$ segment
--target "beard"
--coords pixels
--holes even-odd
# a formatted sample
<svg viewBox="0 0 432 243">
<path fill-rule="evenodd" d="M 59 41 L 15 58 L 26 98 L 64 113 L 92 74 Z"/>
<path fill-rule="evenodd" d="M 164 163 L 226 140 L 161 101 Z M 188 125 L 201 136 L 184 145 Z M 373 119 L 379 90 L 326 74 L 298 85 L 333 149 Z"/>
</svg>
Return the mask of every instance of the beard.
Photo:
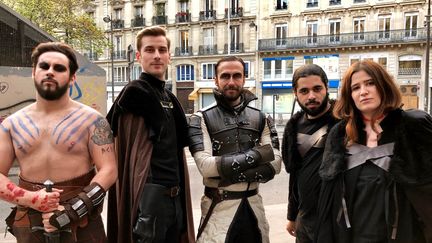
<svg viewBox="0 0 432 243">
<path fill-rule="evenodd" d="M 240 96 L 242 92 L 243 87 L 231 86 L 225 86 L 222 91 L 222 94 L 226 100 L 231 102 L 232 101 L 236 101 Z M 232 94 L 228 93 L 231 91 L 237 91 L 236 93 Z"/>
<path fill-rule="evenodd" d="M 309 102 L 305 104 L 304 105 L 297 101 L 299 105 L 305 112 L 307 114 L 311 116 L 316 116 L 322 113 L 326 108 L 328 104 L 329 100 L 329 94 L 327 93 L 322 102 L 318 107 L 311 109 L 310 109 L 306 106 L 312 102 Z M 312 103 L 316 103 L 314 100 Z"/>
<path fill-rule="evenodd" d="M 50 101 L 57 100 L 63 96 L 67 91 L 69 88 L 69 83 L 67 83 L 63 86 L 59 86 L 57 82 L 55 80 L 51 79 L 44 79 L 39 83 L 35 82 L 35 86 L 38 93 L 41 97 L 45 99 Z M 53 87 L 49 86 L 44 86 L 43 82 L 47 81 L 51 81 L 55 81 L 55 86 L 54 90 Z"/>
</svg>

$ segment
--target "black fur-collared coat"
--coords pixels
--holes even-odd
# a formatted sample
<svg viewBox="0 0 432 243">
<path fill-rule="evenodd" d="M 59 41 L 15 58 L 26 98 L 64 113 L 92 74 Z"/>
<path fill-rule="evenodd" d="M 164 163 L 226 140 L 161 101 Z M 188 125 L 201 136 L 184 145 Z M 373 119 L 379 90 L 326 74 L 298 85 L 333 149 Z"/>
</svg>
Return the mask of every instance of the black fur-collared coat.
<svg viewBox="0 0 432 243">
<path fill-rule="evenodd" d="M 396 184 L 399 207 L 398 211 L 399 219 L 397 227 L 397 236 L 395 240 L 391 240 L 389 231 L 389 242 L 408 242 L 412 243 L 423 242 L 432 242 L 432 119 L 430 115 L 418 110 L 405 111 L 398 109 L 389 113 L 383 121 L 388 125 L 382 127 L 386 132 L 394 133 L 395 141 L 394 149 L 390 164 L 389 173 Z M 345 130 L 346 122 L 341 120 L 330 132 L 328 136 L 322 164 L 320 170 L 320 175 L 323 181 L 318 207 L 319 217 L 315 242 L 326 243 L 352 242 L 350 235 L 352 230 L 344 225 L 343 220 L 339 220 L 342 201 L 346 191 L 353 189 L 344 187 L 344 174 L 346 167 L 345 155 L 346 151 L 345 142 Z M 416 220 L 416 225 L 410 223 L 410 216 Z M 394 222 L 387 222 L 390 230 Z M 348 215 L 352 215 L 348 204 Z M 408 211 L 417 213 L 409 215 Z M 359 133 L 363 132 L 360 125 Z M 363 123 L 359 120 L 358 125 Z"/>
</svg>

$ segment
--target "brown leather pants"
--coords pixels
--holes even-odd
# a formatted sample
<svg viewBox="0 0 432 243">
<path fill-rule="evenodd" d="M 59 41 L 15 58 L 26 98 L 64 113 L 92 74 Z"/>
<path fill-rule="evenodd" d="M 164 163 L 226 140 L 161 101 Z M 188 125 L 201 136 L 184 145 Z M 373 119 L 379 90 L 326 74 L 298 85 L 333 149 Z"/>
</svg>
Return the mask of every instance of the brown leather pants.
<svg viewBox="0 0 432 243">
<path fill-rule="evenodd" d="M 45 238 L 42 221 L 42 213 L 27 207 L 16 206 L 6 220 L 9 230 L 16 238 L 18 243 L 45 243 Z M 102 204 L 98 209 L 90 215 L 84 216 L 79 222 L 73 223 L 68 227 L 66 227 L 60 231 L 60 239 L 62 243 L 82 243 L 87 242 L 102 243 L 107 242 L 107 240 L 103 224 L 100 214 L 102 210 Z M 59 182 L 54 184 L 55 188 L 64 190 L 60 197 L 60 203 L 64 202 L 78 195 L 85 186 L 89 185 L 95 174 L 94 168 L 89 173 L 67 181 Z M 19 186 L 24 189 L 32 191 L 36 191 L 44 187 L 43 184 L 30 182 L 20 177 Z"/>
</svg>

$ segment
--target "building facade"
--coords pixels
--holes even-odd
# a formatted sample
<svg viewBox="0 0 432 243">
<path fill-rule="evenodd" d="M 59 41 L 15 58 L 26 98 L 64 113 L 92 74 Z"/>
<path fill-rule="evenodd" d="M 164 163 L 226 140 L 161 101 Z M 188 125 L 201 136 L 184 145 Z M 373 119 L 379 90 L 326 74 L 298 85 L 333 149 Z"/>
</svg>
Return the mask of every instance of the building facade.
<svg viewBox="0 0 432 243">
<path fill-rule="evenodd" d="M 89 14 L 93 15 L 97 25 L 105 29 L 108 37 L 113 34 L 113 50 L 114 83 L 111 83 L 111 62 L 109 49 L 100 57 L 93 55 L 90 50 L 85 54 L 107 71 L 107 91 L 110 102 L 113 89 L 115 97 L 128 80 L 129 70 L 131 79 L 136 78 L 142 70 L 136 62 L 128 67 L 128 47 L 133 49 L 132 56 L 135 51 L 135 34 L 145 26 L 160 25 L 167 29 L 168 35 L 171 40 L 171 50 L 172 62 L 167 73 L 167 81 L 188 114 L 213 103 L 213 98 L 211 91 L 214 86 L 214 66 L 218 59 L 227 55 L 238 55 L 246 61 L 246 87 L 257 94 L 259 98 L 256 105 L 268 113 L 275 113 L 278 122 L 283 124 L 294 109 L 294 96 L 292 90 L 292 74 L 296 68 L 306 63 L 315 63 L 323 67 L 329 77 L 330 97 L 337 97 L 337 91 L 344 73 L 354 61 L 369 59 L 380 63 L 393 75 L 401 88 L 405 108 L 423 108 L 427 100 L 425 96 L 425 74 L 426 30 L 424 26 L 427 10 L 427 0 L 300 0 L 296 1 L 280 0 L 144 0 L 94 0 L 94 6 L 86 10 Z M 103 21 L 104 16 L 109 16 L 113 25 L 111 32 L 111 25 Z"/>
</svg>

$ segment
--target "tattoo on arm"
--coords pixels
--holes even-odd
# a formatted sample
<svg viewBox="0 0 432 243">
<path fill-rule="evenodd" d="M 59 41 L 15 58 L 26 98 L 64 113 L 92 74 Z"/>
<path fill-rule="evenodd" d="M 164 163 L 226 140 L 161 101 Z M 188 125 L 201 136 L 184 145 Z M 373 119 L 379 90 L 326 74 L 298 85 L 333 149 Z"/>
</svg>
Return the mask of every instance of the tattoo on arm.
<svg viewBox="0 0 432 243">
<path fill-rule="evenodd" d="M 91 137 L 92 141 L 97 145 L 104 145 L 113 143 L 113 135 L 109 124 L 106 119 L 102 117 L 98 117 L 96 121 L 94 122 L 95 126 L 95 128 L 92 136 Z"/>
</svg>

